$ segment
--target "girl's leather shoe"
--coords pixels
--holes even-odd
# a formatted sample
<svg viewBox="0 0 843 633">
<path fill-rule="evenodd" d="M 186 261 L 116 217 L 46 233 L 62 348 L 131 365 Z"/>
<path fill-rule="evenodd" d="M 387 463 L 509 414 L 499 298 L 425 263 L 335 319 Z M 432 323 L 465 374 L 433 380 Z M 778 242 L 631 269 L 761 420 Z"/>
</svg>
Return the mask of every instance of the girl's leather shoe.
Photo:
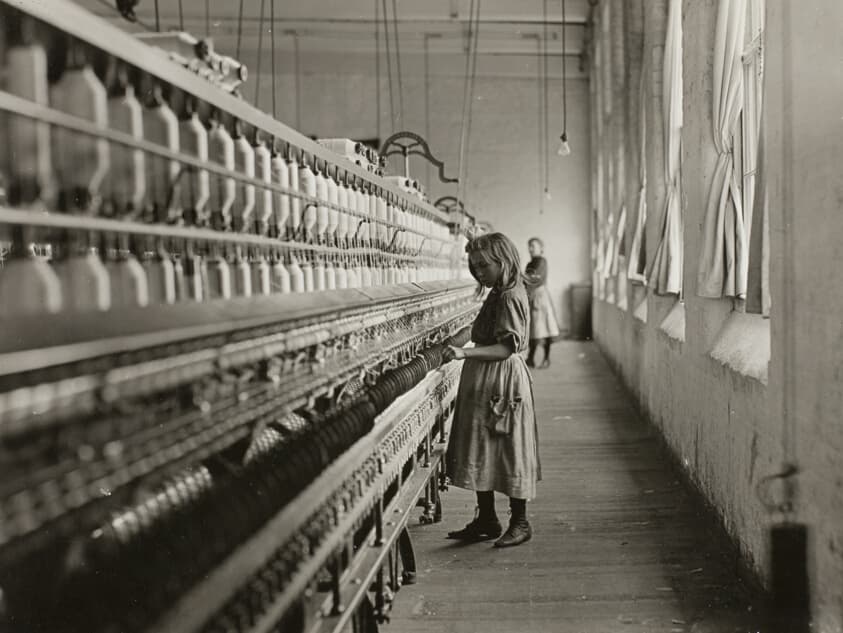
<svg viewBox="0 0 843 633">
<path fill-rule="evenodd" d="M 517 546 L 530 540 L 532 536 L 532 530 L 529 523 L 525 518 L 511 521 L 507 530 L 494 544 L 495 547 L 506 547 Z"/>
<path fill-rule="evenodd" d="M 502 532 L 502 527 L 497 517 L 490 519 L 481 519 L 478 517 L 473 520 L 462 529 L 457 531 L 452 531 L 448 533 L 447 538 L 450 539 L 470 541 L 479 541 L 491 539 L 499 537 Z"/>
</svg>

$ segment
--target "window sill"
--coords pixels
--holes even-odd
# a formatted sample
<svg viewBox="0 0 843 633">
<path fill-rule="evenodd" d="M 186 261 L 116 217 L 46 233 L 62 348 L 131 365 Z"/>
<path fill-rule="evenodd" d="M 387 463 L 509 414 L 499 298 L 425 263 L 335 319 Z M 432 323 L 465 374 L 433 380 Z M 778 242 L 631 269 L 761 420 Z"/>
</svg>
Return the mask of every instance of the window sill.
<svg viewBox="0 0 843 633">
<path fill-rule="evenodd" d="M 685 342 L 685 303 L 678 300 L 660 325 L 659 329 L 671 339 L 683 343 Z"/>
<path fill-rule="evenodd" d="M 768 366 L 770 358 L 770 320 L 760 315 L 737 312 L 732 312 L 719 333 L 709 354 L 714 360 L 741 375 L 756 379 L 766 385 L 768 381 Z"/>
</svg>

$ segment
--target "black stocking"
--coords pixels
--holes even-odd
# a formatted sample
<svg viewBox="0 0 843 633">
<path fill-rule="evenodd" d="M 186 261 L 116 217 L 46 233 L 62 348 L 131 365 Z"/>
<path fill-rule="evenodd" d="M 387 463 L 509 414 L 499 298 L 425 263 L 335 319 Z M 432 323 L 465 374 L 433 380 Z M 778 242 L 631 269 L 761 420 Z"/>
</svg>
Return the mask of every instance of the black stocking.
<svg viewBox="0 0 843 633">
<path fill-rule="evenodd" d="M 535 366 L 535 356 L 539 341 L 538 339 L 530 339 L 529 344 L 529 351 L 527 361 L 527 365 L 531 367 Z"/>
<path fill-rule="evenodd" d="M 496 516 L 494 505 L 494 491 L 477 491 L 476 494 L 479 511 L 479 519 L 482 520 L 494 519 Z"/>
<path fill-rule="evenodd" d="M 513 521 L 526 520 L 526 499 L 520 498 L 516 498 L 510 497 L 510 503 L 511 517 Z"/>
</svg>

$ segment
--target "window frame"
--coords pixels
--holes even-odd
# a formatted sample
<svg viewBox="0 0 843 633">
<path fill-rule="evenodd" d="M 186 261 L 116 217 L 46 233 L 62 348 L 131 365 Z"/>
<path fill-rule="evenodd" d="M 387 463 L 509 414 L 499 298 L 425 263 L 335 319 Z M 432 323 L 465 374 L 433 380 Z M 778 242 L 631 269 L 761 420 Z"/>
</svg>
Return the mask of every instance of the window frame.
<svg viewBox="0 0 843 633">
<path fill-rule="evenodd" d="M 763 91 L 764 49 L 765 26 L 764 17 L 765 0 L 747 0 L 747 13 L 745 25 L 745 45 L 741 56 L 743 67 L 743 106 L 739 119 L 738 127 L 733 138 L 733 153 L 741 178 L 741 194 L 747 243 L 751 240 L 752 217 L 754 208 L 755 181 L 758 165 L 758 150 L 761 132 L 760 125 Z M 753 125 L 748 125 L 748 113 L 753 113 L 749 121 Z"/>
</svg>

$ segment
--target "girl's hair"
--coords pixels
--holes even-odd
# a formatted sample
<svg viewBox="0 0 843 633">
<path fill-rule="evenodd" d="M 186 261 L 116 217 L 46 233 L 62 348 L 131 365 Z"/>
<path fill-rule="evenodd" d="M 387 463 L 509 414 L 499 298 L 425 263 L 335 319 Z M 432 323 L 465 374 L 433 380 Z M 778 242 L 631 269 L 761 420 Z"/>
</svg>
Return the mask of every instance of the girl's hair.
<svg viewBox="0 0 843 633">
<path fill-rule="evenodd" d="M 484 234 L 470 240 L 465 249 L 468 254 L 475 253 L 480 253 L 485 260 L 501 265 L 501 279 L 498 287 L 505 289 L 512 289 L 522 278 L 520 259 L 517 249 L 511 240 L 503 234 L 497 233 Z M 472 275 L 476 277 L 469 259 L 469 268 Z"/>
<path fill-rule="evenodd" d="M 536 243 L 542 250 L 544 249 L 544 245 L 543 241 L 539 238 L 537 237 L 533 237 L 528 240 L 528 246 L 532 243 Z"/>
</svg>

